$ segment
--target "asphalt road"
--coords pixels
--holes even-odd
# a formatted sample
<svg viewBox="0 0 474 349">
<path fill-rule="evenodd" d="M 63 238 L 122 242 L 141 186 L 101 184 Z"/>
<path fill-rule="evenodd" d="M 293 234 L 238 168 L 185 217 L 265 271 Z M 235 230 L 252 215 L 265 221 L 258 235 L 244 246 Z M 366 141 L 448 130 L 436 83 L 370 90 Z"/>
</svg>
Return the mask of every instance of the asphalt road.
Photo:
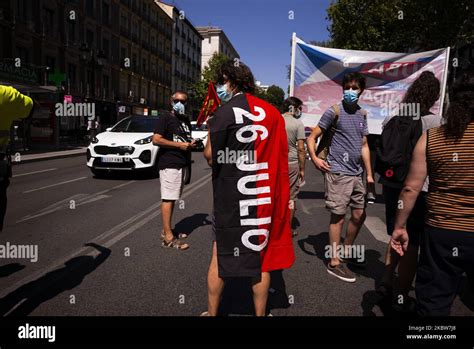
<svg viewBox="0 0 474 349">
<path fill-rule="evenodd" d="M 175 211 L 174 220 L 176 230 L 192 232 L 187 242 L 192 246 L 187 252 L 161 248 L 159 234 L 161 229 L 159 180 L 144 176 L 116 175 L 106 179 L 95 179 L 86 167 L 84 156 L 16 165 L 8 194 L 9 200 L 5 229 L 0 235 L 0 244 L 38 245 L 38 262 L 22 259 L 0 259 L 0 315 L 177 315 L 196 316 L 207 309 L 206 276 L 211 250 L 210 213 L 212 209 L 210 171 L 200 153 L 194 153 L 193 177 Z M 327 275 L 324 257 L 324 247 L 327 243 L 328 214 L 324 207 L 322 176 L 307 163 L 307 177 L 298 202 L 297 221 L 299 234 L 294 240 L 296 261 L 293 267 L 280 273 L 273 273 L 269 306 L 274 316 L 294 315 L 371 316 L 388 315 L 387 311 L 375 304 L 377 299 L 374 289 L 380 280 L 387 238 L 384 224 L 383 205 L 379 202 L 368 208 L 368 219 L 356 242 L 364 247 L 367 264 L 364 268 L 353 268 L 359 278 L 351 285 Z M 222 311 L 231 314 L 250 314 L 252 310 L 249 285 L 245 280 L 234 280 L 227 283 Z M 474 315 L 474 296 L 463 286 L 453 308 L 452 315 Z"/>
</svg>

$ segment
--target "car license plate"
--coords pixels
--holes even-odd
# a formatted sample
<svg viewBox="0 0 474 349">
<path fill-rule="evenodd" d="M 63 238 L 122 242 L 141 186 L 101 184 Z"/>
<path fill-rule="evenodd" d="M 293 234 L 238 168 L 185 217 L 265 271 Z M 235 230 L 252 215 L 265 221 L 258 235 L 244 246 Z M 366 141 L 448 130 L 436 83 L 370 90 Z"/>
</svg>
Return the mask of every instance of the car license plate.
<svg viewBox="0 0 474 349">
<path fill-rule="evenodd" d="M 117 157 L 102 157 L 102 162 L 107 163 L 121 163 L 123 162 L 123 158 Z"/>
</svg>

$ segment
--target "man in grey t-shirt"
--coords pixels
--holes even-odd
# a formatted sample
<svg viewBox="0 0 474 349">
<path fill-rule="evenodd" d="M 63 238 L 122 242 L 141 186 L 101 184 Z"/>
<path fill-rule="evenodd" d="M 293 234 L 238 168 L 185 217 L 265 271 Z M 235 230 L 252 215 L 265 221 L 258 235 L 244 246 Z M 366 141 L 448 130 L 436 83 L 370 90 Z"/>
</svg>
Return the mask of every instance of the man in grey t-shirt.
<svg viewBox="0 0 474 349">
<path fill-rule="evenodd" d="M 305 150 L 304 143 L 306 138 L 305 133 L 304 126 L 301 120 L 298 120 L 301 115 L 303 102 L 299 99 L 295 97 L 290 97 L 284 101 L 282 109 L 285 122 L 288 144 L 289 154 L 288 152 L 289 169 L 290 191 L 290 203 L 292 232 L 292 236 L 296 236 L 297 234 L 293 227 L 293 219 L 296 208 L 296 201 L 299 191 L 301 183 L 304 181 L 305 159 Z"/>
<path fill-rule="evenodd" d="M 343 91 L 343 101 L 336 106 L 329 108 L 323 115 L 318 125 L 313 130 L 307 141 L 309 153 L 313 162 L 318 169 L 324 172 L 325 180 L 325 203 L 331 214 L 329 229 L 329 244 L 326 248 L 326 256 L 330 261 L 327 266 L 328 273 L 346 282 L 356 282 L 355 274 L 346 266 L 346 262 L 360 264 L 365 262 L 363 255 L 354 252 L 361 249 L 354 248 L 353 244 L 365 220 L 365 197 L 366 191 L 362 175 L 365 169 L 368 185 L 374 185 L 370 159 L 370 152 L 367 141 L 368 127 L 365 113 L 357 103 L 360 96 L 365 88 L 365 78 L 357 73 L 350 73 L 344 76 L 342 83 Z M 320 159 L 316 156 L 316 140 L 335 123 L 336 114 L 338 114 L 335 133 L 332 140 L 327 161 Z M 351 217 L 348 224 L 343 246 L 340 245 L 341 234 L 344 223 L 346 211 L 349 206 L 351 207 Z"/>
</svg>

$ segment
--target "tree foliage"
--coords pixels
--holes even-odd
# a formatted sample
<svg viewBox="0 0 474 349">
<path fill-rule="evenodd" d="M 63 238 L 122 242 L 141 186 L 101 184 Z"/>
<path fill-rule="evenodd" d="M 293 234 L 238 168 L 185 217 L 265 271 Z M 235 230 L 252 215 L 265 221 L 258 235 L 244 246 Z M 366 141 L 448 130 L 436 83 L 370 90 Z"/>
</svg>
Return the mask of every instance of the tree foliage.
<svg viewBox="0 0 474 349">
<path fill-rule="evenodd" d="M 208 91 L 208 86 L 210 81 L 216 82 L 217 78 L 217 71 L 220 65 L 229 59 L 225 54 L 215 53 L 208 62 L 208 65 L 205 66 L 202 73 L 202 79 L 193 85 L 196 101 L 199 106 L 203 103 Z"/>
<path fill-rule="evenodd" d="M 331 40 L 330 46 L 339 48 L 380 51 L 409 52 L 437 49 L 445 47 L 472 43 L 474 39 L 474 2 L 470 0 L 374 0 L 370 1 L 362 0 L 339 0 L 332 3 L 327 10 L 328 18 L 331 22 L 329 29 Z"/>
</svg>

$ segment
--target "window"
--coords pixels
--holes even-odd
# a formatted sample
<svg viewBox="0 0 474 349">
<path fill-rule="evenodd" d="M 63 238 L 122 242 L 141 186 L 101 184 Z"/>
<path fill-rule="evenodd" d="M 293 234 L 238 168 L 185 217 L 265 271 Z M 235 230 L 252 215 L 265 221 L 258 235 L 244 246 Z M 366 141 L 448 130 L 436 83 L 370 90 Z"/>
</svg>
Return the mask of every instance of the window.
<svg viewBox="0 0 474 349">
<path fill-rule="evenodd" d="M 94 45 L 94 35 L 93 31 L 89 30 L 86 30 L 86 42 L 89 48 L 93 47 Z"/>
<path fill-rule="evenodd" d="M 135 20 L 133 23 L 133 29 L 132 27 L 133 31 L 132 29 L 133 34 L 139 35 L 138 34 L 138 24 Z"/>
<path fill-rule="evenodd" d="M 109 77 L 105 75 L 103 75 L 102 87 L 103 89 L 104 98 L 108 96 L 109 94 Z"/>
<path fill-rule="evenodd" d="M 106 58 L 110 57 L 109 56 L 109 40 L 104 38 L 103 40 L 102 47 L 103 52 Z"/>
<path fill-rule="evenodd" d="M 86 14 L 89 16 L 93 16 L 94 14 L 94 0 L 86 0 L 85 4 L 86 8 Z"/>
<path fill-rule="evenodd" d="M 68 64 L 68 76 L 69 82 L 71 86 L 71 87 L 75 87 L 76 83 L 76 72 L 77 70 L 75 65 L 73 64 Z"/>
<path fill-rule="evenodd" d="M 138 62 L 137 55 L 134 53 L 132 57 L 132 64 L 135 70 L 138 68 Z"/>
<path fill-rule="evenodd" d="M 25 4 L 25 0 L 17 0 L 16 3 L 16 16 L 17 20 L 24 22 L 30 19 L 29 10 L 28 12 L 29 7 L 28 4 Z"/>
<path fill-rule="evenodd" d="M 52 34 L 54 31 L 54 11 L 46 8 L 44 8 L 43 13 L 43 20 L 45 33 L 50 34 Z"/>
<path fill-rule="evenodd" d="M 109 17 L 110 19 L 109 12 L 110 14 L 109 8 L 110 8 L 109 4 L 104 1 L 103 3 L 102 1 L 102 22 L 107 25 L 109 24 Z"/>
<path fill-rule="evenodd" d="M 76 40 L 76 32 L 75 21 L 68 20 L 68 40 L 72 43 L 74 43 Z"/>
</svg>

